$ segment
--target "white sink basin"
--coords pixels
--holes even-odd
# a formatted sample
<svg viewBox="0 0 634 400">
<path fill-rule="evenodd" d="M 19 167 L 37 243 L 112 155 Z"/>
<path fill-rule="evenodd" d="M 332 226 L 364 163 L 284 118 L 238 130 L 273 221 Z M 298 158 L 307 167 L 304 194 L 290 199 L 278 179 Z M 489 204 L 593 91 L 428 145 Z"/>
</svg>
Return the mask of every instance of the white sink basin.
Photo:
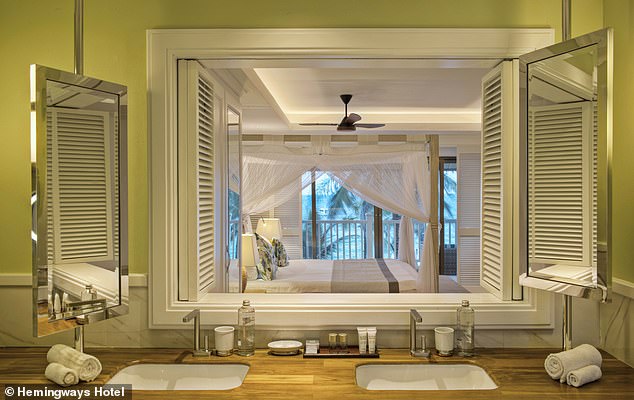
<svg viewBox="0 0 634 400">
<path fill-rule="evenodd" d="M 250 366 L 242 364 L 138 364 L 121 369 L 107 384 L 131 384 L 133 390 L 227 390 L 235 388 L 241 385 Z"/>
<path fill-rule="evenodd" d="M 370 364 L 358 366 L 356 370 L 356 381 L 358 386 L 370 390 L 486 390 L 498 388 L 497 386 L 483 369 L 475 365 L 463 364 Z"/>
</svg>

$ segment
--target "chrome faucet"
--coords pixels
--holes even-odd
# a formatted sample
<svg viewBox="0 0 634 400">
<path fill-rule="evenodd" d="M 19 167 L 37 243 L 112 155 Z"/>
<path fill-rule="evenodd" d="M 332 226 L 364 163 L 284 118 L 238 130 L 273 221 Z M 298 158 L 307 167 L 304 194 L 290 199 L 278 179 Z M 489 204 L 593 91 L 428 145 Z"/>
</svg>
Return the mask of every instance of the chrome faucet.
<svg viewBox="0 0 634 400">
<path fill-rule="evenodd" d="M 188 322 L 193 319 L 194 320 L 193 355 L 195 357 L 202 357 L 209 356 L 210 352 L 206 349 L 200 349 L 200 309 L 195 309 L 192 311 L 183 318 L 183 322 Z"/>
<path fill-rule="evenodd" d="M 416 357 L 429 357 L 430 353 L 426 348 L 426 343 L 425 338 L 426 337 L 422 336 L 422 349 L 417 351 L 416 344 L 416 323 L 422 323 L 422 317 L 418 311 L 414 309 L 410 309 L 410 321 L 409 319 L 410 327 L 410 355 Z"/>
</svg>

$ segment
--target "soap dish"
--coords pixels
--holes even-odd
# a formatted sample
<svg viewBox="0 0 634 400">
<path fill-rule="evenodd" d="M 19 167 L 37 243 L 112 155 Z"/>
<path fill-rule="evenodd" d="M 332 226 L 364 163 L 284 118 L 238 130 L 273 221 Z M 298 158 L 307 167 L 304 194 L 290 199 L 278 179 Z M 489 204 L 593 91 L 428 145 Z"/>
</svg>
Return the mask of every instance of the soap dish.
<svg viewBox="0 0 634 400">
<path fill-rule="evenodd" d="M 279 340 L 268 343 L 268 347 L 271 355 L 294 355 L 299 354 L 302 347 L 303 346 L 301 342 L 294 340 Z"/>
</svg>

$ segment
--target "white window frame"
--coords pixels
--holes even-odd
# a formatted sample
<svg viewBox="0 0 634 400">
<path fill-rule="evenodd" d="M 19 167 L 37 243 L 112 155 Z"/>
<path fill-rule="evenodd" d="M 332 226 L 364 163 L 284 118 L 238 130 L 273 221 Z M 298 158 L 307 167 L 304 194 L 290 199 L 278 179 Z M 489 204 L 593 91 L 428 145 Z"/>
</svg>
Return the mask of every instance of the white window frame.
<svg viewBox="0 0 634 400">
<path fill-rule="evenodd" d="M 149 216 L 150 244 L 149 264 L 150 282 L 149 323 L 151 328 L 167 328 L 182 327 L 182 316 L 194 307 L 200 308 L 205 320 L 218 324 L 235 324 L 236 310 L 246 295 L 225 293 L 210 295 L 208 303 L 180 302 L 177 296 L 177 232 L 177 136 L 176 104 L 177 94 L 177 59 L 182 58 L 232 60 L 244 63 L 293 59 L 308 66 L 317 61 L 344 64 L 351 59 L 409 59 L 424 63 L 432 63 L 448 58 L 471 61 L 511 58 L 554 43 L 554 29 L 242 29 L 178 30 L 151 30 L 147 31 L 149 107 L 150 212 Z M 248 298 L 256 305 L 258 314 L 258 329 L 322 329 L 326 327 L 342 328 L 368 324 L 384 328 L 401 329 L 408 325 L 408 309 L 416 308 L 425 312 L 424 325 L 428 327 L 455 323 L 455 305 L 467 297 L 478 309 L 478 329 L 553 329 L 554 302 L 552 294 L 528 289 L 522 301 L 502 301 L 489 294 L 287 294 L 249 294 Z"/>
</svg>

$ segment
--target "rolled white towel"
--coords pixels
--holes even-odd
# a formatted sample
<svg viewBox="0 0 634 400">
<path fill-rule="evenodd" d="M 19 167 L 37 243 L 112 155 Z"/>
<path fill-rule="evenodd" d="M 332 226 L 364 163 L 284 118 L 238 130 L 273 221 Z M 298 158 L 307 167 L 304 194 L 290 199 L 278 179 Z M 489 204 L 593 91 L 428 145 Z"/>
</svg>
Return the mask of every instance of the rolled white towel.
<svg viewBox="0 0 634 400">
<path fill-rule="evenodd" d="M 50 380 L 64 387 L 77 384 L 79 382 L 79 378 L 75 370 L 68 368 L 61 364 L 57 363 L 50 363 L 46 368 L 45 372 L 45 376 Z"/>
<path fill-rule="evenodd" d="M 547 372 L 552 379 L 559 379 L 561 383 L 566 382 L 568 372 L 590 365 L 595 365 L 600 367 L 602 362 L 602 357 L 600 353 L 594 346 L 587 344 L 582 344 L 571 350 L 550 354 L 546 359 L 544 365 Z"/>
<path fill-rule="evenodd" d="M 602 377 L 602 373 L 601 368 L 595 365 L 589 365 L 572 371 L 567 374 L 566 380 L 568 384 L 575 387 L 579 387 L 588 383 L 598 380 Z"/>
<path fill-rule="evenodd" d="M 92 381 L 99 375 L 102 369 L 101 363 L 99 361 L 96 357 L 80 352 L 68 346 L 61 344 L 56 344 L 51 347 L 47 354 L 47 359 L 49 363 L 59 363 L 68 368 L 75 370 L 80 380 L 87 381 Z"/>
</svg>

